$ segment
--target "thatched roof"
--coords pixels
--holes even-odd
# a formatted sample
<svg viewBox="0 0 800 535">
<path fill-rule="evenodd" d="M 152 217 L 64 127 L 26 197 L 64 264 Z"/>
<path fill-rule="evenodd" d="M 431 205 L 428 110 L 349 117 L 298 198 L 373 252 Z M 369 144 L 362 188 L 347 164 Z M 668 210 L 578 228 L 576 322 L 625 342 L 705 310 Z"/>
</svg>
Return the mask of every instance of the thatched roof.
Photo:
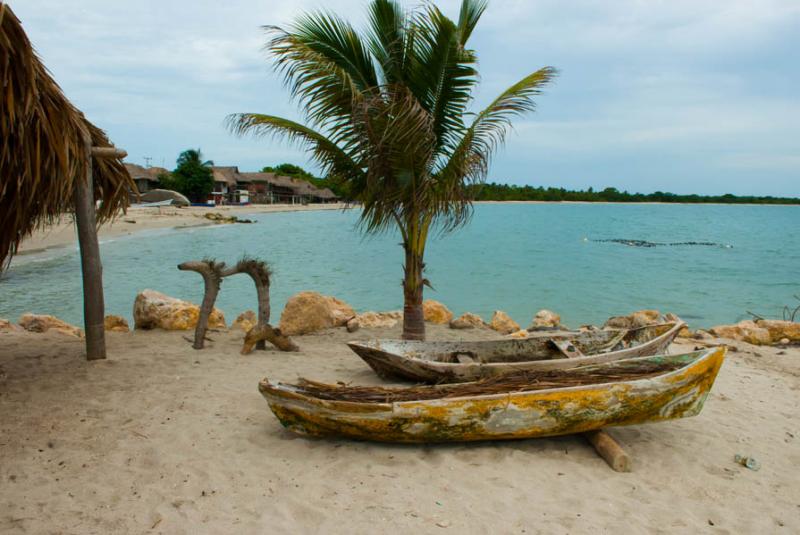
<svg viewBox="0 0 800 535">
<path fill-rule="evenodd" d="M 239 174 L 238 166 L 212 166 L 211 169 L 213 177 L 215 182 L 224 182 L 231 186 L 235 186 L 237 182 L 237 178 Z"/>
<path fill-rule="evenodd" d="M 159 175 L 170 173 L 167 169 L 159 167 L 144 167 L 137 164 L 129 163 L 125 162 L 124 165 L 129 174 L 134 180 L 145 179 L 149 181 L 159 181 Z"/>
<path fill-rule="evenodd" d="M 84 138 L 90 137 L 94 146 L 105 147 L 112 146 L 103 131 L 93 125 L 70 103 L 37 56 L 18 19 L 7 5 L 0 0 L 0 137 L 3 141 L 0 147 L 0 267 L 15 253 L 20 241 L 36 229 L 54 221 L 59 215 L 71 210 L 75 181 L 84 179 L 88 159 Z M 128 191 L 135 186 L 122 163 L 114 159 L 94 159 L 94 198 L 104 201 L 98 211 L 98 219 L 107 219 L 128 205 Z"/>
</svg>

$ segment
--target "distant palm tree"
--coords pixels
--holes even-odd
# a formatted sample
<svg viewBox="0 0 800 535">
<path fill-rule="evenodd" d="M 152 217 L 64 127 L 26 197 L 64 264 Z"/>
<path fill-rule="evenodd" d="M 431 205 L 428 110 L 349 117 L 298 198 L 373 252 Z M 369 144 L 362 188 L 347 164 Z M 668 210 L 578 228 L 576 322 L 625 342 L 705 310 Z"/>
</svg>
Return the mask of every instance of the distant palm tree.
<svg viewBox="0 0 800 535">
<path fill-rule="evenodd" d="M 203 161 L 203 155 L 200 149 L 189 149 L 182 152 L 179 156 L 176 163 L 179 168 L 182 165 L 195 165 L 205 167 L 209 167 L 214 165 L 214 161 L 210 160 Z"/>
<path fill-rule="evenodd" d="M 468 185 L 485 181 L 492 154 L 503 141 L 514 117 L 534 109 L 533 97 L 555 76 L 555 70 L 547 66 L 521 79 L 466 122 L 465 118 L 478 78 L 476 53 L 465 46 L 487 5 L 485 0 L 463 0 L 457 23 L 448 18 L 432 3 L 408 12 L 393 0 L 373 0 L 369 7 L 369 28 L 361 35 L 339 17 L 326 11 L 303 15 L 286 30 L 274 26 L 265 27 L 272 36 L 268 46 L 290 90 L 299 101 L 310 126 L 274 116 L 251 113 L 234 114 L 228 118 L 230 129 L 237 134 L 276 134 L 306 145 L 329 176 L 347 184 L 355 199 L 362 202 L 361 228 L 376 233 L 397 225 L 405 252 L 403 338 L 424 340 L 423 286 L 429 283 L 423 276 L 425 244 L 431 231 L 449 232 L 464 224 L 472 213 Z"/>
</svg>

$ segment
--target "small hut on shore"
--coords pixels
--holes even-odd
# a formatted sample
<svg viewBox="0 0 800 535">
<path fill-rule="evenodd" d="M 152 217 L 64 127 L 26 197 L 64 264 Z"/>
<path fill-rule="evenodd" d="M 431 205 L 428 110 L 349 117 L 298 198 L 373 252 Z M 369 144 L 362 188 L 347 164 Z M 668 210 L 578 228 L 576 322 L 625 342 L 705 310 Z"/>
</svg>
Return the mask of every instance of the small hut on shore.
<svg viewBox="0 0 800 535">
<path fill-rule="evenodd" d="M 103 301 L 101 275 L 96 233 L 96 221 L 109 219 L 129 204 L 129 191 L 135 191 L 135 185 L 121 160 L 124 153 L 113 148 L 103 131 L 91 123 L 68 100 L 36 54 L 18 19 L 9 6 L 0 0 L 0 269 L 5 267 L 23 239 L 35 230 L 53 222 L 64 213 L 73 212 L 77 220 L 83 267 L 87 350 L 89 358 L 104 358 L 106 345 L 89 347 L 103 335 L 102 324 Z M 88 312 L 92 309 L 96 316 L 98 306 L 101 315 L 99 329 L 95 318 L 90 326 Z M 94 289 L 93 297 L 87 299 L 87 286 Z"/>
</svg>

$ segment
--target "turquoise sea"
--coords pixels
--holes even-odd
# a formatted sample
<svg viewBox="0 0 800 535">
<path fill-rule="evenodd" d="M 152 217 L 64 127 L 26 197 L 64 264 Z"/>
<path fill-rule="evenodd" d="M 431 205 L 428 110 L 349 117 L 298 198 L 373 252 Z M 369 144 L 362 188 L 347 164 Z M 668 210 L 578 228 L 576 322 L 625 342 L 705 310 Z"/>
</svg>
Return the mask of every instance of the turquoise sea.
<svg viewBox="0 0 800 535">
<path fill-rule="evenodd" d="M 538 309 L 547 308 L 559 312 L 567 326 L 602 322 L 608 317 L 648 307 L 676 313 L 698 328 L 748 318 L 747 310 L 776 317 L 800 290 L 800 207 L 787 206 L 564 204 L 478 204 L 471 224 L 452 234 L 430 240 L 427 253 L 427 275 L 435 290 L 426 289 L 426 297 L 442 301 L 457 314 L 471 310 L 488 319 L 494 310 L 503 309 L 525 327 Z M 146 287 L 199 303 L 203 295 L 200 276 L 176 270 L 177 263 L 207 256 L 233 263 L 245 253 L 267 260 L 275 269 L 272 285 L 273 322 L 277 320 L 286 298 L 301 290 L 314 290 L 344 299 L 360 311 L 401 309 L 402 252 L 397 235 L 364 236 L 356 229 L 356 210 L 260 214 L 252 216 L 256 224 L 150 231 L 102 243 L 107 312 L 130 318 L 136 293 Z M 0 279 L 0 317 L 14 319 L 25 312 L 50 313 L 76 324 L 82 322 L 81 277 L 76 246 L 17 257 Z M 254 290 L 248 277 L 226 278 L 217 303 L 230 323 L 243 310 L 256 308 Z M 594 239 L 632 239 L 653 242 L 716 242 L 723 246 L 682 245 L 654 247 L 632 247 Z"/>
</svg>

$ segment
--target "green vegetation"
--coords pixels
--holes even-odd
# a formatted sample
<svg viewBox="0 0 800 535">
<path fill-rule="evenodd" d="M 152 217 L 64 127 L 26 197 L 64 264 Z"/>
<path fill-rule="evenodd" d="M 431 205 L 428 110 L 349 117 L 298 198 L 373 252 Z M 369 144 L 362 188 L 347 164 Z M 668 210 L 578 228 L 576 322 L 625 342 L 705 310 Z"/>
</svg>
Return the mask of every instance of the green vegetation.
<svg viewBox="0 0 800 535">
<path fill-rule="evenodd" d="M 176 161 L 177 167 L 171 174 L 158 176 L 162 188 L 173 190 L 185 195 L 191 202 L 205 202 L 209 195 L 213 190 L 214 182 L 210 166 L 214 166 L 213 161 L 204 161 L 200 149 L 190 149 L 181 153 Z"/>
<path fill-rule="evenodd" d="M 471 214 L 470 185 L 484 182 L 492 155 L 502 143 L 514 117 L 534 111 L 534 99 L 556 74 L 550 66 L 534 71 L 501 93 L 486 109 L 472 113 L 470 107 L 478 80 L 477 53 L 466 45 L 487 5 L 485 0 L 463 0 L 457 22 L 447 17 L 430 1 L 408 12 L 395 0 L 373 0 L 368 7 L 368 29 L 359 33 L 349 23 L 327 11 L 308 13 L 286 29 L 269 27 L 272 37 L 267 46 L 306 117 L 306 125 L 269 114 L 243 113 L 228 117 L 230 129 L 240 135 L 278 135 L 306 146 L 327 175 L 348 185 L 351 199 L 362 202 L 361 223 L 366 232 L 380 232 L 397 226 L 405 253 L 403 288 L 404 298 L 403 338 L 424 340 L 423 287 L 429 283 L 423 276 L 425 248 L 430 231 L 453 231 L 468 221 Z"/>
<path fill-rule="evenodd" d="M 800 198 L 792 198 L 765 196 L 737 196 L 730 194 L 711 196 L 691 194 L 687 195 L 681 195 L 659 191 L 649 194 L 621 192 L 614 188 L 606 188 L 601 191 L 594 191 L 592 187 L 584 191 L 577 191 L 567 190 L 563 188 L 523 186 L 492 183 L 471 186 L 470 193 L 474 200 L 499 201 L 553 201 L 612 202 L 653 202 L 676 203 L 715 203 L 738 204 L 800 204 Z"/>
</svg>

